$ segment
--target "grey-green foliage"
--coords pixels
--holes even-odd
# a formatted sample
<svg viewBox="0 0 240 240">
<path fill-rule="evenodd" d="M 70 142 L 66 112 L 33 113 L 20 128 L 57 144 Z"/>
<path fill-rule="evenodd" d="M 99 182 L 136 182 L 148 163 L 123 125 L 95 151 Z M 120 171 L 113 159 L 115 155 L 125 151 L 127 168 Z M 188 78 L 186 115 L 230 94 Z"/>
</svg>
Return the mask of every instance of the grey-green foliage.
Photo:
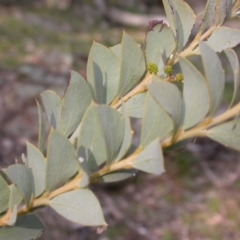
<svg viewBox="0 0 240 240">
<path fill-rule="evenodd" d="M 115 182 L 133 177 L 139 171 L 160 175 L 164 170 L 163 148 L 190 137 L 205 136 L 236 150 L 240 150 L 240 137 L 239 104 L 234 105 L 237 98 L 239 82 L 239 62 L 236 52 L 232 48 L 240 43 L 240 31 L 221 26 L 227 19 L 237 16 L 240 5 L 239 1 L 217 0 L 208 0 L 196 38 L 188 45 L 189 38 L 195 21 L 195 15 L 189 5 L 184 0 L 163 0 L 169 27 L 162 21 L 152 21 L 146 34 L 146 46 L 144 50 L 124 31 L 121 43 L 109 48 L 94 42 L 90 51 L 87 66 L 87 80 L 73 70 L 63 98 L 52 91 L 47 90 L 41 96 L 42 103 L 37 102 L 39 119 L 39 133 L 37 147 L 27 141 L 27 156 L 22 155 L 23 163 L 18 163 L 1 170 L 0 179 L 0 239 L 13 240 L 35 239 L 42 234 L 44 227 L 34 213 L 34 209 L 48 205 L 63 217 L 73 222 L 86 226 L 97 226 L 103 228 L 107 226 L 101 207 L 94 193 L 88 188 L 89 184 L 97 182 Z M 225 85 L 225 74 L 217 52 L 225 52 L 227 59 L 226 65 L 232 70 L 234 86 L 233 95 L 229 108 L 218 117 L 218 111 L 221 103 Z M 134 142 L 131 117 L 139 118 L 140 141 Z M 49 123 L 45 122 L 45 115 Z"/>
</svg>

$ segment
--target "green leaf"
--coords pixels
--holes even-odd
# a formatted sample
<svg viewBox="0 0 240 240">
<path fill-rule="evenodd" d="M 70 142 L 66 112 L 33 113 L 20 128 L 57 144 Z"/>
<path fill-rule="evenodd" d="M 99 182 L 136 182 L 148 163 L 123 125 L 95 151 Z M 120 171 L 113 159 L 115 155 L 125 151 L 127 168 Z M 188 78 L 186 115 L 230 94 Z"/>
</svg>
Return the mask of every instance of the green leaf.
<svg viewBox="0 0 240 240">
<path fill-rule="evenodd" d="M 239 69 L 239 62 L 238 57 L 235 51 L 231 49 L 227 49 L 223 51 L 226 55 L 230 63 L 233 73 L 234 89 L 232 99 L 230 103 L 229 108 L 232 107 L 232 106 L 234 103 L 235 102 L 238 91 L 240 78 Z"/>
<path fill-rule="evenodd" d="M 185 114 L 183 128 L 186 129 L 192 127 L 204 119 L 207 114 L 209 110 L 210 104 L 209 93 L 207 84 L 206 80 L 200 72 L 195 68 L 193 64 L 186 59 L 180 57 L 180 64 L 184 78 L 184 83 L 183 94 L 185 110 L 184 113 Z"/>
<path fill-rule="evenodd" d="M 50 201 L 50 206 L 59 214 L 65 218 L 73 222 L 80 224 L 84 226 L 105 226 L 107 225 L 104 218 L 100 204 L 95 196 L 90 190 L 86 189 L 80 189 L 74 191 L 68 192 L 60 195 Z"/>
<path fill-rule="evenodd" d="M 107 147 L 108 158 L 107 163 L 109 164 L 115 159 L 116 159 L 121 148 L 124 135 L 124 121 L 122 117 L 117 110 L 113 109 L 110 107 L 102 105 L 98 105 L 96 108 L 100 125 L 104 135 L 104 139 Z M 129 141 L 129 139 L 126 140 Z"/>
<path fill-rule="evenodd" d="M 33 175 L 31 169 L 30 169 L 25 166 L 21 164 L 15 164 L 3 170 L 12 182 L 18 189 L 22 195 L 27 206 L 29 206 L 31 199 L 35 194 L 34 184 L 34 180 Z"/>
<path fill-rule="evenodd" d="M 173 129 L 173 122 L 172 120 L 167 113 L 154 99 L 150 93 L 147 93 L 146 100 L 145 100 L 143 117 L 142 124 L 141 132 L 140 145 L 142 146 L 146 146 L 154 140 L 159 137 L 160 139 L 161 140 L 167 136 Z"/>
<path fill-rule="evenodd" d="M 121 147 L 119 151 L 115 161 L 117 162 L 118 161 L 121 159 L 122 159 L 129 149 L 131 145 L 133 136 L 133 132 L 131 128 L 131 125 L 127 110 L 125 104 L 122 104 L 122 113 L 124 120 L 124 132 Z"/>
<path fill-rule="evenodd" d="M 225 78 L 224 71 L 221 64 L 220 60 L 216 53 L 205 43 L 201 41 L 200 45 L 200 49 L 204 68 L 206 77 L 208 84 L 210 95 L 210 116 L 213 116 L 216 111 L 217 111 L 222 99 L 223 95 L 224 88 L 225 82 Z"/>
<path fill-rule="evenodd" d="M 62 107 L 61 98 L 54 92 L 49 90 L 42 92 L 41 96 L 45 111 L 46 111 L 47 116 L 50 126 L 51 126 L 57 130 L 61 129 L 60 128 L 60 126 Z"/>
<path fill-rule="evenodd" d="M 84 171 L 82 169 L 82 176 L 79 186 L 81 188 L 86 188 L 89 184 L 90 183 L 88 174 Z"/>
<path fill-rule="evenodd" d="M 35 188 L 35 197 L 37 197 L 42 194 L 45 189 L 45 177 L 46 161 L 43 155 L 35 146 L 28 142 L 27 143 L 27 159 L 26 164 L 32 171 L 34 180 Z"/>
<path fill-rule="evenodd" d="M 175 134 L 180 127 L 182 123 L 183 115 L 183 100 L 181 96 L 181 94 L 177 87 L 173 84 L 165 81 L 161 81 L 157 76 L 153 76 L 153 79 L 152 77 L 153 82 L 148 85 L 148 89 L 151 94 L 156 101 L 169 115 L 172 119 L 174 124 L 174 129 L 173 133 Z"/>
<path fill-rule="evenodd" d="M 43 153 L 45 149 L 46 132 L 45 122 L 44 120 L 42 108 L 38 102 L 39 101 L 35 101 L 37 102 L 38 112 L 39 123 L 38 140 L 38 146 L 39 150 Z"/>
<path fill-rule="evenodd" d="M 215 25 L 213 24 L 219 25 L 217 24 L 222 24 L 229 10 L 229 0 L 219 0 L 221 1 L 213 0 L 208 0 L 205 9 L 203 19 L 203 21 L 201 25 L 201 31 L 204 31 L 211 26 Z"/>
<path fill-rule="evenodd" d="M 7 183 L 1 175 L 0 176 L 0 197 L 1 195 L 0 200 L 0 213 L 1 213 L 7 209 L 8 209 L 8 205 L 10 193 L 10 190 Z"/>
<path fill-rule="evenodd" d="M 95 98 L 98 103 L 108 104 L 116 97 L 118 89 L 119 76 L 120 64 L 119 60 L 112 50 L 98 43 L 94 42 L 90 51 L 87 67 L 87 72 L 88 80 L 93 90 Z"/>
<path fill-rule="evenodd" d="M 135 176 L 137 171 L 134 169 L 130 169 L 132 170 L 122 170 L 110 173 L 103 176 L 99 179 L 98 180 L 99 183 L 100 181 L 105 183 L 116 182 L 122 181 L 134 176 Z"/>
<path fill-rule="evenodd" d="M 83 78 L 81 75 L 74 71 L 71 71 L 71 78 L 69 84 L 67 88 L 64 96 L 62 113 L 61 120 L 61 131 L 63 135 L 68 136 L 75 130 L 80 123 L 85 111 L 90 104 L 92 100 L 91 92 L 87 83 Z"/>
<path fill-rule="evenodd" d="M 12 226 L 16 223 L 17 217 L 17 206 L 16 204 L 13 208 L 13 209 L 10 214 L 10 216 L 7 223 L 8 226 Z"/>
<path fill-rule="evenodd" d="M 87 155 L 87 159 L 83 159 L 87 161 L 88 170 L 90 171 L 96 168 L 103 163 L 108 159 L 107 152 L 107 147 L 105 141 L 103 132 L 101 126 L 99 122 L 98 115 L 95 104 L 92 104 L 87 110 L 84 116 L 80 127 L 78 139 L 78 147 L 82 146 L 87 149 L 86 150 Z"/>
<path fill-rule="evenodd" d="M 178 50 L 181 50 L 187 42 L 191 33 L 196 18 L 194 13 L 190 6 L 185 2 L 181 0 L 163 0 L 163 2 L 165 10 L 170 26 L 175 34 L 177 40 L 178 46 Z"/>
<path fill-rule="evenodd" d="M 47 151 L 46 178 L 45 187 L 46 191 L 50 192 L 60 186 L 76 173 L 78 169 L 78 165 L 77 160 L 75 154 L 75 150 L 73 146 L 67 138 L 58 132 L 56 130 L 52 129 L 49 135 L 48 146 Z"/>
<path fill-rule="evenodd" d="M 124 96 L 124 95 L 140 82 L 141 78 L 146 70 L 145 58 L 141 49 L 133 40 L 129 35 L 124 32 L 123 34 L 121 46 L 120 68 L 120 80 L 118 88 L 118 97 Z"/>
<path fill-rule="evenodd" d="M 232 48 L 236 46 L 240 43 L 240 30 L 230 28 L 223 26 L 220 27 L 216 28 L 206 42 L 215 52 L 220 52 L 228 48 Z"/>
<path fill-rule="evenodd" d="M 162 50 L 164 49 L 166 54 L 166 57 L 168 57 L 172 54 L 176 47 L 176 43 L 174 35 L 170 27 L 166 27 L 168 26 L 162 22 L 158 22 L 147 34 L 146 39 L 146 54 L 147 62 L 154 63 L 155 63 L 157 66 L 160 60 Z"/>
<path fill-rule="evenodd" d="M 209 130 L 208 129 L 207 136 L 210 138 L 226 146 L 234 149 L 240 151 L 240 122 L 237 118 L 237 120 L 230 121 L 226 123 L 224 123 L 218 126 L 214 127 Z"/>
<path fill-rule="evenodd" d="M 15 185 L 11 184 L 9 187 L 10 191 L 9 204 L 9 209 L 12 210 L 13 210 L 14 206 L 17 206 L 22 202 L 23 198 L 23 197 L 20 192 L 16 187 Z"/>
<path fill-rule="evenodd" d="M 139 170 L 149 173 L 156 174 L 154 175 L 159 175 L 161 174 L 165 171 L 164 166 L 164 160 L 162 152 L 159 141 L 159 139 L 157 139 L 154 141 L 145 148 L 134 161 L 133 163 L 133 167 Z"/>
<path fill-rule="evenodd" d="M 122 47 L 121 44 L 118 44 L 112 47 L 110 47 L 110 48 L 119 59 L 121 58 L 121 51 Z"/>
<path fill-rule="evenodd" d="M 125 103 L 126 108 L 127 108 L 129 116 L 131 117 L 138 118 L 142 118 L 143 112 L 143 108 L 146 96 L 146 95 L 145 91 L 144 93 L 140 93 L 132 97 L 126 102 Z M 123 109 L 120 106 L 119 111 Z"/>
<path fill-rule="evenodd" d="M 92 104 L 88 109 L 83 119 L 81 126 L 78 142 L 78 146 L 83 146 L 90 150 L 90 155 L 88 161 L 89 171 L 97 167 L 106 161 L 109 165 L 117 156 L 119 151 L 122 144 L 123 137 L 124 131 L 124 122 L 119 112 L 107 106 L 101 105 Z"/>
<path fill-rule="evenodd" d="M 27 214 L 29 215 L 19 216 L 16 222 L 15 226 L 9 227 L 4 227 L 0 228 L 0 239 L 5 240 L 29 240 L 36 239 L 41 236 L 44 230 L 44 227 L 40 221 L 35 214 Z"/>
</svg>

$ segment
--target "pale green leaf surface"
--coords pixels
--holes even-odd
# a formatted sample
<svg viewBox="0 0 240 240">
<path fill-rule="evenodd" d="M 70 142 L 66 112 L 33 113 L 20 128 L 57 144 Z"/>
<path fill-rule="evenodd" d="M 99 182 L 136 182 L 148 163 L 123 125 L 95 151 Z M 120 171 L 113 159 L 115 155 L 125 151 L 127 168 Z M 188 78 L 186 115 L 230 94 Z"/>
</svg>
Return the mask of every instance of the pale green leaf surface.
<svg viewBox="0 0 240 240">
<path fill-rule="evenodd" d="M 118 44 L 112 47 L 109 48 L 115 53 L 115 54 L 120 60 L 121 56 L 121 51 L 122 47 L 121 44 Z"/>
<path fill-rule="evenodd" d="M 196 18 L 194 13 L 190 6 L 185 2 L 181 0 L 163 0 L 163 2 L 165 10 L 170 26 L 175 34 L 178 44 L 178 50 L 182 49 L 187 42 L 191 33 Z"/>
<path fill-rule="evenodd" d="M 71 71 L 71 76 L 70 81 L 65 93 L 63 103 L 63 107 L 61 117 L 61 131 L 65 136 L 69 136 L 77 127 L 79 125 L 82 118 L 87 108 L 90 104 L 92 100 L 91 92 L 87 83 L 83 78 L 81 75 L 74 71 Z"/>
<path fill-rule="evenodd" d="M 146 95 L 145 91 L 144 93 L 140 93 L 132 97 L 126 102 L 125 103 L 126 108 L 127 108 L 129 116 L 131 117 L 138 118 L 142 118 L 143 112 L 143 108 L 146 96 Z M 121 111 L 122 109 L 120 106 L 119 110 Z"/>
<path fill-rule="evenodd" d="M 90 190 L 86 189 L 80 189 L 76 190 L 62 194 L 50 201 L 50 206 L 59 214 L 65 218 L 73 222 L 80 224 L 84 226 L 105 226 L 107 225 L 104 218 L 100 204 L 95 196 Z"/>
<path fill-rule="evenodd" d="M 113 182 L 117 182 L 125 180 L 132 177 L 136 175 L 137 170 L 133 169 L 129 170 L 122 170 L 110 173 L 105 175 L 101 177 L 100 181 L 103 182 L 108 183 Z"/>
<path fill-rule="evenodd" d="M 122 159 L 129 149 L 131 145 L 133 136 L 133 132 L 131 128 L 131 125 L 130 120 L 128 115 L 128 111 L 125 105 L 126 104 L 122 104 L 122 113 L 124 120 L 124 131 L 121 145 L 120 149 L 116 158 L 116 161 L 120 161 L 118 160 Z"/>
<path fill-rule="evenodd" d="M 161 59 L 161 53 L 164 48 L 166 55 L 166 57 L 169 57 L 175 49 L 176 47 L 176 43 L 173 32 L 172 31 L 170 27 L 167 27 L 167 25 L 163 23 L 158 23 L 157 25 L 153 27 L 153 29 L 148 32 L 146 38 L 146 54 L 147 62 L 154 63 L 158 65 Z"/>
<path fill-rule="evenodd" d="M 10 194 L 10 190 L 7 183 L 1 175 L 0 176 L 0 197 L 1 195 L 0 200 L 0 213 L 1 213 L 7 209 L 8 209 L 8 206 Z"/>
<path fill-rule="evenodd" d="M 103 133 L 102 128 L 99 122 L 97 110 L 97 108 L 95 104 L 91 104 L 89 108 L 87 110 L 83 118 L 80 129 L 78 139 L 78 147 L 82 146 L 86 148 L 88 152 L 89 152 L 87 161 L 88 165 L 88 170 L 93 170 L 107 160 L 108 156 L 107 148 Z"/>
<path fill-rule="evenodd" d="M 159 139 L 157 139 L 154 141 L 145 148 L 134 161 L 133 163 L 133 167 L 139 170 L 149 173 L 156 174 L 154 175 L 159 175 L 161 174 L 165 171 L 164 166 L 164 160 L 162 152 L 159 141 Z"/>
<path fill-rule="evenodd" d="M 186 59 L 180 57 L 180 64 L 184 78 L 183 96 L 185 109 L 184 114 L 184 120 L 183 129 L 187 129 L 195 125 L 205 118 L 209 110 L 210 104 L 209 93 L 207 84 L 206 80 L 200 72 L 195 68 L 193 64 Z"/>
<path fill-rule="evenodd" d="M 46 128 L 44 119 L 43 114 L 42 108 L 38 102 L 39 101 L 35 101 L 37 102 L 38 112 L 39 125 L 38 136 L 38 147 L 41 152 L 44 152 L 45 148 L 46 134 Z"/>
<path fill-rule="evenodd" d="M 134 42 L 132 38 L 127 34 L 124 32 L 123 34 L 121 46 L 120 69 L 120 79 L 118 89 L 118 97 L 124 96 L 124 95 L 140 82 L 141 78 L 146 70 L 146 65 L 144 55 L 141 49 L 136 42 Z"/>
<path fill-rule="evenodd" d="M 93 89 L 96 99 L 98 103 L 109 104 L 117 94 L 118 88 L 119 77 L 120 63 L 118 58 L 112 50 L 98 43 L 94 42 L 89 55 L 89 59 L 87 67 L 88 82 L 90 83 Z"/>
<path fill-rule="evenodd" d="M 201 42 L 199 46 L 200 46 L 201 55 L 203 63 L 205 74 L 208 84 L 210 96 L 210 116 L 213 116 L 220 106 L 223 95 L 224 88 L 225 84 L 225 76 L 224 71 L 222 67 L 221 62 L 219 58 L 215 52 L 205 43 Z"/>
<path fill-rule="evenodd" d="M 8 226 L 12 226 L 16 223 L 17 217 L 17 206 L 16 204 L 13 208 L 8 221 L 7 224 Z"/>
<path fill-rule="evenodd" d="M 205 31 L 208 28 L 216 23 L 216 25 L 222 23 L 227 15 L 228 12 L 230 7 L 230 1 L 228 0 L 219 0 L 221 1 L 213 0 L 208 0 L 206 5 L 203 17 L 203 21 L 201 25 L 201 31 Z"/>
<path fill-rule="evenodd" d="M 226 146 L 234 149 L 240 151 L 240 121 L 238 120 L 235 120 L 228 122 L 212 128 L 213 129 L 208 130 L 207 135 L 210 138 Z"/>
<path fill-rule="evenodd" d="M 111 107 L 103 105 L 97 105 L 96 108 L 100 125 L 104 136 L 104 139 L 106 143 L 108 156 L 107 163 L 110 164 L 113 160 L 117 158 L 119 152 L 121 147 L 124 135 L 124 120 L 123 118 L 117 110 L 111 108 Z M 128 139 L 124 139 L 129 142 L 129 137 L 127 136 Z"/>
<path fill-rule="evenodd" d="M 9 187 L 10 191 L 9 204 L 9 209 L 13 210 L 14 206 L 17 205 L 17 206 L 22 202 L 23 198 L 23 197 L 20 192 L 16 187 L 15 185 L 11 184 Z"/>
<path fill-rule="evenodd" d="M 229 28 L 230 27 L 220 26 L 222 27 L 218 27 L 211 35 L 206 42 L 215 52 L 220 52 L 225 49 L 230 48 L 232 48 L 236 46 L 240 43 L 240 30 Z"/>
<path fill-rule="evenodd" d="M 45 187 L 46 191 L 50 192 L 60 186 L 76 173 L 78 169 L 78 165 L 77 160 L 75 154 L 75 150 L 73 146 L 68 139 L 57 131 L 52 129 L 49 136 L 47 151 L 46 174 Z"/>
<path fill-rule="evenodd" d="M 231 103 L 230 101 L 229 109 L 233 105 L 236 99 L 237 94 L 239 89 L 240 76 L 239 71 L 239 62 L 238 57 L 235 51 L 231 49 L 227 49 L 223 51 L 226 55 L 229 61 L 233 72 L 233 76 L 234 88 Z"/>
<path fill-rule="evenodd" d="M 84 171 L 82 171 L 82 176 L 79 186 L 81 188 L 86 188 L 89 184 L 90 183 L 88 174 Z"/>
<path fill-rule="evenodd" d="M 3 240 L 29 240 L 36 239 L 41 236 L 44 230 L 44 226 L 43 225 L 40 221 L 35 214 L 27 214 L 29 215 L 19 216 L 16 222 L 15 226 L 10 227 L 6 227 L 0 228 L 0 239 Z"/>
<path fill-rule="evenodd" d="M 148 85 L 148 89 L 151 94 L 153 97 L 162 108 L 169 114 L 172 119 L 174 123 L 174 135 L 180 127 L 182 123 L 183 117 L 183 100 L 180 92 L 177 87 L 173 84 L 168 82 L 162 81 L 156 76 L 153 76 L 152 80 L 154 81 Z"/>
<path fill-rule="evenodd" d="M 27 143 L 27 160 L 26 164 L 32 171 L 34 180 L 35 190 L 35 197 L 37 197 L 42 194 L 45 189 L 45 175 L 46 165 L 46 161 L 43 155 L 35 146 L 28 142 Z"/>
<path fill-rule="evenodd" d="M 146 146 L 152 142 L 154 140 L 159 137 L 160 141 L 161 140 L 167 136 L 173 129 L 173 122 L 166 111 L 154 100 L 150 93 L 147 93 L 147 94 L 144 106 L 144 111 L 143 115 L 141 132 L 140 143 L 141 146 Z"/>
<path fill-rule="evenodd" d="M 165 79 L 166 77 L 166 73 L 164 72 L 164 68 L 166 64 L 167 60 L 165 55 L 165 51 L 163 50 L 162 49 L 159 56 L 159 60 L 157 64 L 158 70 L 157 74 L 155 75 L 158 75 L 160 78 Z"/>
<path fill-rule="evenodd" d="M 62 108 L 61 98 L 54 92 L 49 90 L 42 92 L 41 96 L 45 111 L 46 111 L 47 116 L 50 126 L 58 130 L 60 129 L 60 125 Z"/>
<path fill-rule="evenodd" d="M 110 107 L 104 105 L 100 105 L 92 104 L 88 110 L 85 117 L 84 117 L 79 136 L 78 146 L 82 145 L 91 151 L 90 158 L 88 159 L 90 168 L 91 169 L 98 166 L 107 160 L 108 163 L 111 163 L 117 156 L 121 146 L 124 134 L 124 121 L 119 112 L 115 110 Z"/>
<path fill-rule="evenodd" d="M 29 205 L 31 199 L 35 194 L 34 184 L 34 180 L 33 175 L 31 169 L 30 169 L 25 166 L 21 164 L 16 164 L 14 165 L 9 166 L 11 167 L 6 168 L 3 170 L 12 182 L 18 189 L 22 195 L 27 206 Z"/>
</svg>

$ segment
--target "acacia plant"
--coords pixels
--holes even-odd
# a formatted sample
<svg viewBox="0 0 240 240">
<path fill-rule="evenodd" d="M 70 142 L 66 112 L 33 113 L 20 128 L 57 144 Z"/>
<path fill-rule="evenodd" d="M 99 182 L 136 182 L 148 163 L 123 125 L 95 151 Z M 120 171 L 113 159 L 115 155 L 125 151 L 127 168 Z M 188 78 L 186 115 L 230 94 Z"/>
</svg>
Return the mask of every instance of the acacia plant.
<svg viewBox="0 0 240 240">
<path fill-rule="evenodd" d="M 163 149 L 184 140 L 199 137 L 208 137 L 233 149 L 240 150 L 240 123 L 237 119 L 240 111 L 240 103 L 235 103 L 239 79 L 239 61 L 233 48 L 240 43 L 240 31 L 222 25 L 228 20 L 239 15 L 240 0 L 208 0 L 196 35 L 191 42 L 189 38 L 196 20 L 194 13 L 187 3 L 181 0 L 163 0 L 169 26 L 160 20 L 150 22 L 146 38 L 146 46 L 144 50 L 124 31 L 121 43 L 109 48 L 94 42 L 90 51 L 87 66 L 87 81 L 76 72 L 72 71 L 69 84 L 62 98 L 52 91 L 48 90 L 42 93 L 41 98 L 50 128 L 45 125 L 42 107 L 38 102 L 39 128 L 38 147 L 27 142 L 27 156 L 22 155 L 23 164 L 17 163 L 1 170 L 0 181 L 0 239 L 19 240 L 35 239 L 43 233 L 44 227 L 34 212 L 38 208 L 49 206 L 66 219 L 84 226 L 95 226 L 103 230 L 107 226 L 99 203 L 95 195 L 88 187 L 91 183 L 120 181 L 135 175 L 138 170 L 158 175 L 164 172 Z M 229 108 L 223 112 L 218 111 L 224 91 L 225 83 L 225 73 L 218 55 L 219 51 L 224 53 L 228 61 L 225 65 L 232 69 L 234 88 Z M 129 117 L 141 118 L 140 139 L 137 147 L 132 143 L 133 133 Z"/>
</svg>

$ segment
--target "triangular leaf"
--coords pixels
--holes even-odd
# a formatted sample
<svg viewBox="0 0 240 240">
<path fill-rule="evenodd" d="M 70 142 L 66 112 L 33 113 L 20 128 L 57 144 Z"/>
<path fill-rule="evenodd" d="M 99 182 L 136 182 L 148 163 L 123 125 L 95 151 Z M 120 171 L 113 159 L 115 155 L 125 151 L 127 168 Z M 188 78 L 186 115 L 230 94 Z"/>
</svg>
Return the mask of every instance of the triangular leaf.
<svg viewBox="0 0 240 240">
<path fill-rule="evenodd" d="M 116 159 L 121 148 L 124 135 L 124 120 L 117 110 L 113 109 L 110 107 L 102 105 L 97 105 L 96 108 L 98 116 L 99 122 L 101 126 L 106 144 L 107 147 L 108 157 L 107 163 L 109 164 L 115 159 Z M 126 136 L 128 138 L 127 141 L 131 139 Z"/>
<path fill-rule="evenodd" d="M 200 46 L 201 55 L 205 72 L 206 77 L 208 84 L 210 95 L 210 116 L 213 116 L 216 111 L 217 111 L 222 99 L 224 88 L 225 82 L 225 78 L 224 71 L 221 64 L 220 60 L 216 53 L 205 43 L 201 41 Z"/>
<path fill-rule="evenodd" d="M 229 122 L 228 122 L 212 128 L 207 132 L 207 136 L 212 139 L 226 146 L 234 149 L 240 151 L 240 121 L 238 120 L 234 120 Z"/>
<path fill-rule="evenodd" d="M 145 148 L 134 161 L 133 163 L 133 167 L 137 169 L 145 172 L 154 174 L 158 175 L 162 174 L 165 170 L 164 169 L 164 161 L 161 148 L 158 139 L 157 139 L 154 141 Z"/>
<path fill-rule="evenodd" d="M 209 110 L 210 104 L 209 93 L 207 84 L 206 80 L 198 70 L 186 59 L 180 57 L 180 64 L 184 78 L 184 83 L 183 94 L 185 110 L 184 113 L 185 114 L 183 128 L 186 129 L 191 127 L 195 125 L 204 119 Z"/>
<path fill-rule="evenodd" d="M 12 210 L 13 210 L 14 206 L 17 206 L 22 202 L 23 198 L 20 192 L 16 187 L 15 185 L 11 184 L 9 187 L 10 191 L 9 204 L 9 209 Z"/>
<path fill-rule="evenodd" d="M 121 44 L 118 44 L 112 47 L 110 47 L 110 48 L 119 59 L 121 58 L 121 51 L 122 47 Z"/>
<path fill-rule="evenodd" d="M 178 50 L 181 50 L 187 42 L 191 33 L 196 18 L 194 13 L 190 6 L 184 1 L 180 0 L 163 0 L 163 2 L 165 10 L 170 26 L 175 34 L 177 40 L 178 46 Z"/>
<path fill-rule="evenodd" d="M 94 42 L 90 51 L 87 68 L 87 72 L 88 80 L 93 90 L 95 98 L 98 103 L 109 104 L 117 94 L 119 78 L 119 73 L 120 63 L 118 58 L 111 49 L 109 49 L 102 45 L 98 43 Z"/>
<path fill-rule="evenodd" d="M 84 116 L 80 127 L 78 139 L 78 147 L 82 146 L 87 149 L 86 150 L 88 154 L 86 161 L 87 161 L 88 170 L 90 171 L 96 168 L 107 160 L 108 157 L 107 148 L 102 130 L 98 117 L 95 104 L 92 104 L 87 110 Z"/>
<path fill-rule="evenodd" d="M 239 68 L 239 61 L 237 55 L 235 51 L 231 49 L 228 49 L 224 50 L 224 52 L 226 55 L 230 63 L 233 73 L 234 89 L 231 102 L 230 103 L 229 108 L 233 105 L 236 99 L 236 98 L 238 91 L 240 79 Z"/>
<path fill-rule="evenodd" d="M 121 46 L 120 68 L 120 80 L 118 88 L 118 97 L 124 96 L 126 93 L 139 83 L 146 69 L 145 59 L 142 51 L 140 47 L 133 40 L 129 35 L 124 32 L 123 34 Z"/>
<path fill-rule="evenodd" d="M 59 214 L 65 218 L 73 222 L 86 226 L 105 226 L 107 225 L 104 218 L 100 204 L 95 196 L 90 190 L 86 189 L 81 189 L 69 192 L 60 195 L 50 201 L 50 206 Z"/>
<path fill-rule="evenodd" d="M 8 205 L 10 194 L 10 190 L 7 183 L 1 175 L 0 176 L 0 197 L 1 195 L 0 200 L 0 213 L 1 213 L 7 209 L 8 209 Z"/>
<path fill-rule="evenodd" d="M 121 146 L 123 138 L 124 130 L 124 121 L 119 112 L 107 106 L 101 105 L 92 104 L 88 109 L 83 119 L 81 126 L 78 142 L 78 146 L 83 146 L 91 151 L 88 161 L 89 171 L 97 167 L 101 164 L 106 161 L 110 164 L 117 156 Z"/>
<path fill-rule="evenodd" d="M 115 182 L 117 182 L 122 181 L 127 179 L 136 175 L 137 170 L 133 169 L 129 170 L 122 170 L 110 173 L 103 176 L 99 179 L 97 179 L 99 183 L 99 181 L 106 183 Z"/>
<path fill-rule="evenodd" d="M 39 101 L 35 101 L 37 102 L 38 111 L 39 125 L 38 142 L 38 146 L 39 150 L 43 153 L 45 149 L 46 134 L 46 130 L 45 123 L 43 115 L 42 108 L 38 102 Z"/>
<path fill-rule="evenodd" d="M 131 117 L 138 118 L 142 118 L 143 113 L 143 109 L 146 96 L 146 92 L 142 93 L 140 93 L 131 97 L 126 103 L 125 101 L 125 105 L 128 111 L 129 116 Z M 122 109 L 120 106 L 119 111 L 123 110 Z"/>
<path fill-rule="evenodd" d="M 162 50 L 164 49 L 166 54 L 166 57 L 168 57 L 172 54 L 176 47 L 176 43 L 173 32 L 172 31 L 170 27 L 169 27 L 161 21 L 160 21 L 147 33 L 146 40 L 146 54 L 147 62 L 158 64 L 159 63 Z"/>
<path fill-rule="evenodd" d="M 32 173 L 31 169 L 30 169 L 25 166 L 21 164 L 14 164 L 16 165 L 11 165 L 11 166 L 3 170 L 12 182 L 18 189 L 22 195 L 24 199 L 27 206 L 29 206 L 31 198 L 35 195 L 34 182 L 33 174 Z"/>
<path fill-rule="evenodd" d="M 146 146 L 154 140 L 159 137 L 160 139 L 161 140 L 167 136 L 173 129 L 173 122 L 166 111 L 154 100 L 150 93 L 147 93 L 146 100 L 145 99 L 143 118 L 142 122 L 141 135 L 140 142 L 141 146 Z"/>
<path fill-rule="evenodd" d="M 58 187 L 64 183 L 78 171 L 78 165 L 77 160 L 75 154 L 75 150 L 73 146 L 67 138 L 58 132 L 56 130 L 52 129 L 49 135 L 48 145 L 47 152 L 46 177 L 45 187 L 46 191 L 50 192 Z"/>
<path fill-rule="evenodd" d="M 215 24 L 217 25 L 222 23 L 224 20 L 227 14 L 228 9 L 227 2 L 231 2 L 228 0 L 219 0 L 221 1 L 213 0 L 208 0 L 206 5 L 205 9 L 201 26 L 201 31 L 204 31 L 211 26 L 212 26 Z"/>
<path fill-rule="evenodd" d="M 31 168 L 33 175 L 35 187 L 35 197 L 37 197 L 42 194 L 45 189 L 45 176 L 46 162 L 44 157 L 40 151 L 33 145 L 31 143 L 27 142 L 27 161 L 26 163 L 27 167 Z"/>
<path fill-rule="evenodd" d="M 44 230 L 44 227 L 35 214 L 27 214 L 29 215 L 19 216 L 16 222 L 15 226 L 9 227 L 4 227 L 0 228 L 0 239 L 5 240 L 29 240 L 36 239 L 41 236 Z"/>
<path fill-rule="evenodd" d="M 60 129 L 60 124 L 62 108 L 62 104 L 61 99 L 55 92 L 49 90 L 42 92 L 41 96 L 45 111 L 46 111 L 47 116 L 50 126 L 58 130 Z"/>
<path fill-rule="evenodd" d="M 119 161 L 126 154 L 130 147 L 132 142 L 133 132 L 131 128 L 131 125 L 127 110 L 125 104 L 122 104 L 122 113 L 124 120 L 124 133 L 120 150 L 119 149 L 118 155 L 116 159 L 116 161 Z"/>
<path fill-rule="evenodd" d="M 86 188 L 89 184 L 90 182 L 88 174 L 84 171 L 82 169 L 82 176 L 79 186 L 81 188 Z"/>
<path fill-rule="evenodd" d="M 69 84 L 67 88 L 64 96 L 62 113 L 61 120 L 61 132 L 66 136 L 68 136 L 76 129 L 80 122 L 87 108 L 90 104 L 92 100 L 91 92 L 87 83 L 83 78 L 81 75 L 74 71 L 71 71 L 71 78 Z"/>
<path fill-rule="evenodd" d="M 206 42 L 215 52 L 220 52 L 225 49 L 230 48 L 232 48 L 240 44 L 240 30 L 230 28 L 228 27 L 223 26 L 216 28 L 216 29 L 211 35 Z"/>
<path fill-rule="evenodd" d="M 13 210 L 10 210 L 10 216 L 7 223 L 7 226 L 12 226 L 16 223 L 17 217 L 17 206 L 16 204 L 13 208 Z"/>
<path fill-rule="evenodd" d="M 148 89 L 151 94 L 158 104 L 169 114 L 172 119 L 174 123 L 174 135 L 180 127 L 182 123 L 183 115 L 183 100 L 181 96 L 181 94 L 177 87 L 173 84 L 165 81 L 161 81 L 157 76 L 153 76 L 153 79 L 152 77 L 153 82 L 148 85 Z"/>
</svg>

